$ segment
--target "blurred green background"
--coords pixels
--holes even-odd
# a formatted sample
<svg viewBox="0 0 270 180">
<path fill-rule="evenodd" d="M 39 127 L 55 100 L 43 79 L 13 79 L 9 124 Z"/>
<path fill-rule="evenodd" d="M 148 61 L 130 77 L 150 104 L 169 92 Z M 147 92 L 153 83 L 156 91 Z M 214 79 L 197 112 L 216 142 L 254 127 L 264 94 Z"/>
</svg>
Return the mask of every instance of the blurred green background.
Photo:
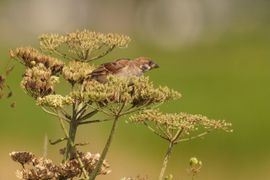
<svg viewBox="0 0 270 180">
<path fill-rule="evenodd" d="M 168 112 L 179 112 L 200 113 L 216 119 L 225 119 L 233 123 L 234 133 L 215 132 L 211 134 L 202 140 L 197 140 L 187 143 L 179 144 L 173 153 L 167 172 L 174 174 L 175 179 L 192 179 L 187 171 L 190 156 L 195 156 L 204 162 L 202 170 L 196 179 L 213 180 L 270 179 L 270 117 L 269 113 L 270 97 L 270 2 L 266 0 L 253 1 L 249 0 L 173 0 L 169 1 L 155 0 L 119 0 L 115 1 L 83 0 L 79 1 L 65 0 L 54 1 L 52 0 L 6 1 L 1 0 L 0 5 L 0 67 L 2 73 L 9 60 L 8 50 L 20 46 L 31 45 L 38 47 L 37 35 L 47 32 L 67 32 L 85 28 L 96 31 L 124 33 L 130 35 L 133 41 L 127 49 L 119 49 L 102 59 L 100 63 L 123 57 L 130 57 L 147 56 L 152 58 L 162 67 L 148 74 L 156 84 L 166 85 L 179 91 L 183 94 L 183 99 L 165 104 L 160 108 Z M 62 132 L 56 119 L 49 116 L 36 106 L 34 101 L 23 92 L 19 85 L 24 68 L 18 63 L 13 63 L 17 65 L 8 79 L 8 83 L 15 93 L 11 99 L 1 99 L 0 104 L 0 138 L 1 144 L 0 179 L 7 180 L 16 179 L 15 172 L 19 166 L 10 160 L 8 153 L 14 150 L 27 150 L 39 155 L 43 155 L 45 135 L 52 140 L 62 136 Z M 156 179 L 161 166 L 162 159 L 166 149 L 166 144 L 142 126 L 126 124 L 124 118 L 118 129 L 110 152 L 107 158 L 113 171 L 109 176 L 99 177 L 100 180 L 119 179 L 124 176 L 148 175 L 152 179 Z M 110 128 L 110 122 L 81 128 L 77 140 L 90 142 L 82 149 L 94 152 L 99 152 L 104 144 Z M 48 157 L 59 162 L 58 150 L 62 145 L 48 147 Z M 9 108 L 10 102 L 16 102 L 16 108 Z"/>
</svg>

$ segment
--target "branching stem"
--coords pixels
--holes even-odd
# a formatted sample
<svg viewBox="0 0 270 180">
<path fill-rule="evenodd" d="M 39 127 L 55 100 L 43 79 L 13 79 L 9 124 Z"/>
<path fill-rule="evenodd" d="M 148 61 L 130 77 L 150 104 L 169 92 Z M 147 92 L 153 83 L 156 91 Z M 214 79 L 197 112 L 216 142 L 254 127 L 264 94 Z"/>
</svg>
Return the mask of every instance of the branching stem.
<svg viewBox="0 0 270 180">
<path fill-rule="evenodd" d="M 61 127 L 65 135 L 68 140 L 69 143 L 70 141 L 71 146 L 75 147 L 75 145 L 73 141 L 71 141 L 71 138 L 70 140 L 68 132 L 61 117 L 59 115 L 59 119 Z M 84 164 L 83 164 L 81 159 L 78 153 L 77 152 L 76 150 L 75 157 L 78 161 L 80 165 L 81 170 L 82 168 L 83 175 L 84 175 L 86 179 L 88 179 L 88 175 L 84 167 Z"/>
<path fill-rule="evenodd" d="M 104 122 L 112 120 L 113 119 L 104 119 L 100 120 L 92 120 L 79 122 L 79 125 L 86 124 L 96 123 L 100 122 Z"/>
<path fill-rule="evenodd" d="M 204 132 L 195 136 L 194 136 L 187 138 L 181 139 L 177 141 L 176 142 L 176 143 L 180 142 L 184 142 L 192 140 L 199 138 L 201 138 L 206 135 L 210 133 L 210 131 L 205 131 L 207 132 Z"/>
<path fill-rule="evenodd" d="M 165 155 L 162 166 L 159 177 L 159 180 L 163 180 L 164 175 L 166 170 L 169 159 L 171 155 L 174 144 L 172 141 L 169 143 L 169 145 Z"/>
<path fill-rule="evenodd" d="M 97 164 L 95 168 L 91 174 L 90 175 L 89 180 L 95 180 L 96 176 L 97 176 L 100 169 L 107 154 L 110 146 L 112 142 L 113 136 L 116 129 L 116 126 L 119 118 L 120 117 L 116 116 L 113 122 L 113 124 L 111 130 L 111 131 L 107 140 L 106 144 L 104 148 Z"/>
<path fill-rule="evenodd" d="M 164 175 L 167 167 L 168 162 L 172 152 L 172 150 L 175 144 L 177 144 L 177 141 L 181 135 L 184 130 L 182 127 L 181 129 L 179 129 L 173 137 L 173 139 L 172 137 L 169 141 L 169 145 L 164 158 L 162 166 L 159 177 L 159 180 L 163 180 Z"/>
<path fill-rule="evenodd" d="M 109 149 L 112 142 L 113 136 L 115 132 L 117 124 L 118 121 L 121 113 L 125 106 L 126 102 L 124 102 L 117 113 L 114 118 L 112 127 L 108 138 L 105 146 L 103 150 L 95 168 L 91 174 L 90 175 L 89 180 L 95 180 L 95 179 L 98 174 L 103 163 L 103 161 L 104 161 Z"/>
<path fill-rule="evenodd" d="M 65 138 L 61 138 L 54 141 L 50 140 L 49 141 L 50 144 L 53 145 L 57 144 L 63 141 L 68 140 L 66 137 Z"/>
<path fill-rule="evenodd" d="M 64 158 L 65 162 L 67 160 L 73 159 L 75 157 L 76 153 L 76 147 L 74 146 L 75 142 L 76 135 L 78 124 L 76 120 L 77 120 L 76 117 L 76 103 L 74 103 L 72 107 L 72 117 L 70 122 L 69 123 L 69 132 L 68 136 L 69 140 L 67 141 L 66 150 Z"/>
<path fill-rule="evenodd" d="M 145 122 L 144 121 L 144 125 L 151 131 L 160 137 L 166 140 L 170 140 L 169 139 L 158 132 L 154 129 L 148 124 Z"/>
</svg>

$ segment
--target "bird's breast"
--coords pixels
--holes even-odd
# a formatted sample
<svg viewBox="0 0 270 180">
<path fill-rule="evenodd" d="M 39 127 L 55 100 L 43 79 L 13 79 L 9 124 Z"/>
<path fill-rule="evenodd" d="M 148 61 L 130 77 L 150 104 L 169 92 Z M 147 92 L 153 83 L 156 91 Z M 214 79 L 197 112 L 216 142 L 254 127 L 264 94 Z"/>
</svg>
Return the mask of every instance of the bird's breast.
<svg viewBox="0 0 270 180">
<path fill-rule="evenodd" d="M 115 74 L 118 76 L 131 77 L 135 76 L 139 77 L 137 76 L 142 76 L 143 74 L 143 73 L 139 68 L 131 66 L 132 67 L 128 66 L 122 69 L 117 73 Z"/>
</svg>

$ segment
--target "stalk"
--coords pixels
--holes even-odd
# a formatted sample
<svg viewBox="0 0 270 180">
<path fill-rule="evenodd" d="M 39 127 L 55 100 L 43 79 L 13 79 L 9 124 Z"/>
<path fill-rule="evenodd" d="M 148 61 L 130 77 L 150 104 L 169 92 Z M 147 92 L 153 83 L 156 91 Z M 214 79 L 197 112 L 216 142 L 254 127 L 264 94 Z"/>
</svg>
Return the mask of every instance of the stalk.
<svg viewBox="0 0 270 180">
<path fill-rule="evenodd" d="M 159 179 L 159 180 L 163 180 L 163 177 L 165 173 L 169 159 L 171 155 L 174 143 L 171 141 L 170 142 L 164 158 L 162 167 L 160 172 Z"/>
<path fill-rule="evenodd" d="M 65 161 L 68 160 L 75 158 L 76 154 L 76 150 L 74 145 L 75 143 L 76 134 L 78 125 L 76 117 L 77 115 L 76 111 L 77 111 L 76 107 L 76 103 L 74 103 L 72 107 L 72 117 L 70 122 L 69 123 L 69 130 L 68 139 L 67 143 L 66 148 L 64 159 Z"/>
<path fill-rule="evenodd" d="M 97 164 L 95 168 L 91 174 L 90 175 L 89 180 L 95 180 L 96 176 L 97 176 L 100 169 L 107 154 L 109 149 L 112 142 L 113 136 L 115 132 L 116 127 L 119 117 L 120 116 L 116 116 L 113 122 L 113 124 L 108 138 L 106 144 L 104 148 Z"/>
<path fill-rule="evenodd" d="M 76 150 L 74 145 L 75 143 L 75 139 L 78 125 L 75 123 L 77 122 L 71 121 L 69 125 L 69 138 L 67 142 L 65 155 L 64 160 L 69 160 L 74 158 L 76 154 Z"/>
</svg>

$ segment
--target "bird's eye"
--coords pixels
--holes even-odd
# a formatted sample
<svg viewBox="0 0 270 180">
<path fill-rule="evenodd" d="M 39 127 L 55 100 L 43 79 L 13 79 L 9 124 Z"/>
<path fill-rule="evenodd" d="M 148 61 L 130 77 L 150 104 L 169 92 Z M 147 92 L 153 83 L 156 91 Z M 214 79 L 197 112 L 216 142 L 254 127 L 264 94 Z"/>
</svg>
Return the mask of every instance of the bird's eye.
<svg viewBox="0 0 270 180">
<path fill-rule="evenodd" d="M 141 65 L 141 67 L 140 68 L 144 71 L 146 71 L 152 68 L 147 64 L 143 64 L 145 65 Z"/>
</svg>

